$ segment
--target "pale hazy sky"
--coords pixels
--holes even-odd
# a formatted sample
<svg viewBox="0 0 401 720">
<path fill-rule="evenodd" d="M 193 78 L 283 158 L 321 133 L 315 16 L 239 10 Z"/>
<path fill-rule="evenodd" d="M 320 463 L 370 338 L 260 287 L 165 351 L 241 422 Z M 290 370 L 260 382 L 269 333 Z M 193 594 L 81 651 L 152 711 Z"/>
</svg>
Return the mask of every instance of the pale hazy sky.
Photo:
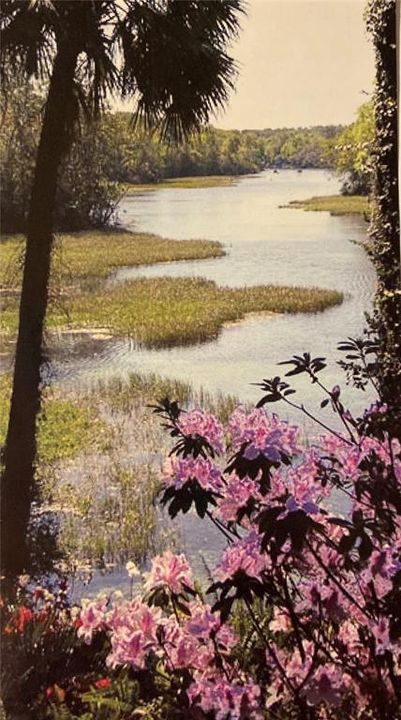
<svg viewBox="0 0 401 720">
<path fill-rule="evenodd" d="M 248 0 L 248 17 L 243 18 L 241 36 L 231 50 L 239 65 L 240 75 L 226 111 L 212 124 L 224 128 L 240 128 L 290 127 L 322 124 L 348 124 L 354 120 L 356 108 L 368 98 L 362 91 L 371 93 L 374 73 L 373 50 L 364 26 L 363 13 L 366 4 L 364 0 Z"/>
</svg>

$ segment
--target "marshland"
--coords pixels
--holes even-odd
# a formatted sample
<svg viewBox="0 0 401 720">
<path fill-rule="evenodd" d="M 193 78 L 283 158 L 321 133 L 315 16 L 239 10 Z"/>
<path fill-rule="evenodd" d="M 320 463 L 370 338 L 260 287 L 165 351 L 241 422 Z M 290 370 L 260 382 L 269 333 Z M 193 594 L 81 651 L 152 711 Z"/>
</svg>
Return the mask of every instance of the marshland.
<svg viewBox="0 0 401 720">
<path fill-rule="evenodd" d="M 49 360 L 44 404 L 39 423 L 38 470 L 46 512 L 57 511 L 63 562 L 77 577 L 93 577 L 89 590 L 126 582 L 120 569 L 129 558 L 144 561 L 151 552 L 169 545 L 188 550 L 200 574 L 204 573 L 201 556 L 212 562 L 221 544 L 213 532 L 197 543 L 197 534 L 204 530 L 193 521 L 172 524 L 155 509 L 166 438 L 149 405 L 166 396 L 177 399 L 184 407 L 203 406 L 225 418 L 237 401 L 251 403 L 259 397 L 251 383 L 278 372 L 276 364 L 307 345 L 313 352 L 334 354 L 338 338 L 360 332 L 374 287 L 374 277 L 362 246 L 367 226 L 362 213 L 333 217 L 324 199 L 315 214 L 293 209 L 296 201 L 321 196 L 338 189 L 338 181 L 325 170 L 282 170 L 236 179 L 236 183 L 159 186 L 123 197 L 118 208 L 120 227 L 113 230 L 58 234 L 55 242 L 46 343 Z M 4 369 L 7 377 L 17 319 L 17 302 L 23 244 L 20 236 L 7 236 L 1 245 L 3 296 Z M 10 381 L 3 378 L 1 433 L 5 434 Z M 337 373 L 333 362 L 328 372 Z M 359 211 L 366 206 L 357 201 Z"/>
</svg>

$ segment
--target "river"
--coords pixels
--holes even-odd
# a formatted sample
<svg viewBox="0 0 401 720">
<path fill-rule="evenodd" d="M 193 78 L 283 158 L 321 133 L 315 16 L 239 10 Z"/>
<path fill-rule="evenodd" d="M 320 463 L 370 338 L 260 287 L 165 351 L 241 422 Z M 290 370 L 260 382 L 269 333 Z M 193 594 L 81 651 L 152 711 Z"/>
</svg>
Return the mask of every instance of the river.
<svg viewBox="0 0 401 720">
<path fill-rule="evenodd" d="M 122 199 L 119 209 L 119 220 L 129 230 L 149 232 L 176 239 L 205 238 L 220 241 L 226 250 L 226 257 L 204 261 L 176 262 L 139 268 L 121 268 L 108 282 L 119 282 L 141 276 L 167 275 L 171 277 L 200 275 L 223 285 L 233 286 L 267 284 L 313 286 L 338 289 L 344 293 L 344 303 L 321 313 L 250 317 L 239 323 L 224 328 L 216 340 L 196 346 L 163 350 L 140 350 L 131 340 L 124 338 L 93 342 L 73 336 L 55 365 L 56 375 L 63 383 L 84 384 L 116 376 L 125 377 L 132 371 L 151 371 L 189 381 L 210 391 L 233 393 L 245 401 L 256 401 L 261 393 L 250 383 L 278 374 L 277 363 L 305 350 L 329 358 L 325 381 L 330 386 L 342 381 L 341 372 L 335 362 L 337 342 L 347 337 L 360 335 L 364 326 L 364 315 L 370 308 L 375 285 L 374 271 L 361 245 L 366 237 L 367 224 L 360 215 L 335 217 L 326 212 L 309 212 L 281 207 L 292 200 L 338 193 L 339 182 L 327 172 L 319 170 L 294 171 L 286 170 L 278 173 L 269 171 L 240 179 L 231 186 L 200 189 L 164 189 Z M 222 542 L 213 527 L 190 514 L 180 522 L 183 549 L 191 559 L 197 574 L 204 572 L 202 556 L 213 564 Z M 301 376 L 295 384 L 302 399 L 319 414 L 320 394 Z M 126 574 L 118 572 L 108 577 L 97 578 L 89 592 L 118 586 L 127 588 Z M 344 396 L 355 412 L 362 409 L 368 398 L 345 390 Z M 299 416 L 280 408 L 281 415 L 301 421 Z M 313 432 L 312 426 L 305 423 L 306 432 Z"/>
<path fill-rule="evenodd" d="M 111 282 L 121 282 L 129 278 L 160 275 L 172 277 L 198 275 L 228 286 L 268 284 L 312 286 L 337 289 L 344 293 L 344 303 L 321 313 L 250 317 L 239 323 L 224 328 L 217 339 L 200 345 L 162 350 L 139 350 L 130 339 L 120 338 L 99 343 L 94 354 L 92 343 L 74 341 L 75 353 L 70 351 L 57 366 L 57 375 L 66 382 L 89 382 L 135 371 L 151 371 L 189 381 L 208 390 L 235 394 L 245 401 L 255 401 L 260 393 L 251 383 L 279 374 L 277 363 L 305 351 L 329 357 L 329 365 L 325 375 L 326 383 L 333 385 L 341 380 L 339 370 L 335 363 L 337 342 L 360 334 L 364 326 L 364 313 L 370 309 L 375 282 L 374 271 L 360 243 L 366 238 L 367 223 L 360 215 L 332 216 L 326 212 L 309 212 L 281 207 L 291 200 L 338 193 L 339 183 L 330 173 L 320 170 L 285 170 L 278 173 L 270 171 L 242 178 L 232 186 L 198 189 L 164 189 L 122 199 L 119 210 L 119 221 L 130 230 L 149 232 L 176 239 L 205 238 L 220 241 L 226 250 L 226 257 L 199 261 L 167 263 L 139 268 L 121 268 Z M 314 401 L 313 389 L 301 378 L 297 383 L 300 395 Z M 353 392 L 354 409 L 359 409 L 366 401 L 362 395 L 359 403 Z"/>
</svg>

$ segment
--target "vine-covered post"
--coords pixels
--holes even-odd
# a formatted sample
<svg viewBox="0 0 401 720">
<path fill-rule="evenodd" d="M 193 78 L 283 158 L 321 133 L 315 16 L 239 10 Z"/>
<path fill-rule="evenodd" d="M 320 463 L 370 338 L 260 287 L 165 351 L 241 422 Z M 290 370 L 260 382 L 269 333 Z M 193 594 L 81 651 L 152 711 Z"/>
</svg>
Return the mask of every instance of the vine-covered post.
<svg viewBox="0 0 401 720">
<path fill-rule="evenodd" d="M 370 232 L 371 241 L 369 249 L 377 274 L 374 325 L 379 338 L 379 356 L 381 389 L 385 400 L 395 411 L 401 397 L 401 283 L 398 154 L 397 67 L 397 46 L 399 11 L 397 0 L 369 0 L 367 23 L 375 47 L 376 83 L 374 101 L 376 132 L 374 194 Z M 399 407 L 395 415 L 401 415 Z"/>
</svg>

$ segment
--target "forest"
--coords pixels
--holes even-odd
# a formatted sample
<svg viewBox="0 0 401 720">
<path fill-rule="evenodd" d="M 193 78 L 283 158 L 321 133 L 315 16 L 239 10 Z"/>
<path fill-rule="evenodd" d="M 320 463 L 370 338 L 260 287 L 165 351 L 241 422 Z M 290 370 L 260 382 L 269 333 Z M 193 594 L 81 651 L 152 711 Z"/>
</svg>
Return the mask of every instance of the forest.
<svg viewBox="0 0 401 720">
<path fill-rule="evenodd" d="M 369 149 L 373 135 L 373 117 L 372 102 L 367 102 L 359 109 L 355 122 L 348 127 L 326 126 L 254 130 L 221 130 L 209 125 L 182 143 L 174 142 L 133 122 L 129 113 L 106 113 L 99 121 L 85 124 L 82 119 L 77 137 L 63 166 L 58 191 L 56 217 L 56 228 L 69 231 L 105 226 L 113 220 L 116 206 L 124 191 L 139 183 L 158 183 L 167 178 L 211 176 L 235 176 L 256 173 L 268 168 L 295 168 L 300 170 L 310 168 L 328 168 L 342 176 L 344 194 L 367 194 L 369 189 Z M 13 88 L 2 96 L 2 133 L 0 143 L 0 171 L 2 183 L 1 210 L 3 232 L 22 232 L 26 226 L 29 197 L 41 124 L 43 96 L 28 86 Z"/>
</svg>

